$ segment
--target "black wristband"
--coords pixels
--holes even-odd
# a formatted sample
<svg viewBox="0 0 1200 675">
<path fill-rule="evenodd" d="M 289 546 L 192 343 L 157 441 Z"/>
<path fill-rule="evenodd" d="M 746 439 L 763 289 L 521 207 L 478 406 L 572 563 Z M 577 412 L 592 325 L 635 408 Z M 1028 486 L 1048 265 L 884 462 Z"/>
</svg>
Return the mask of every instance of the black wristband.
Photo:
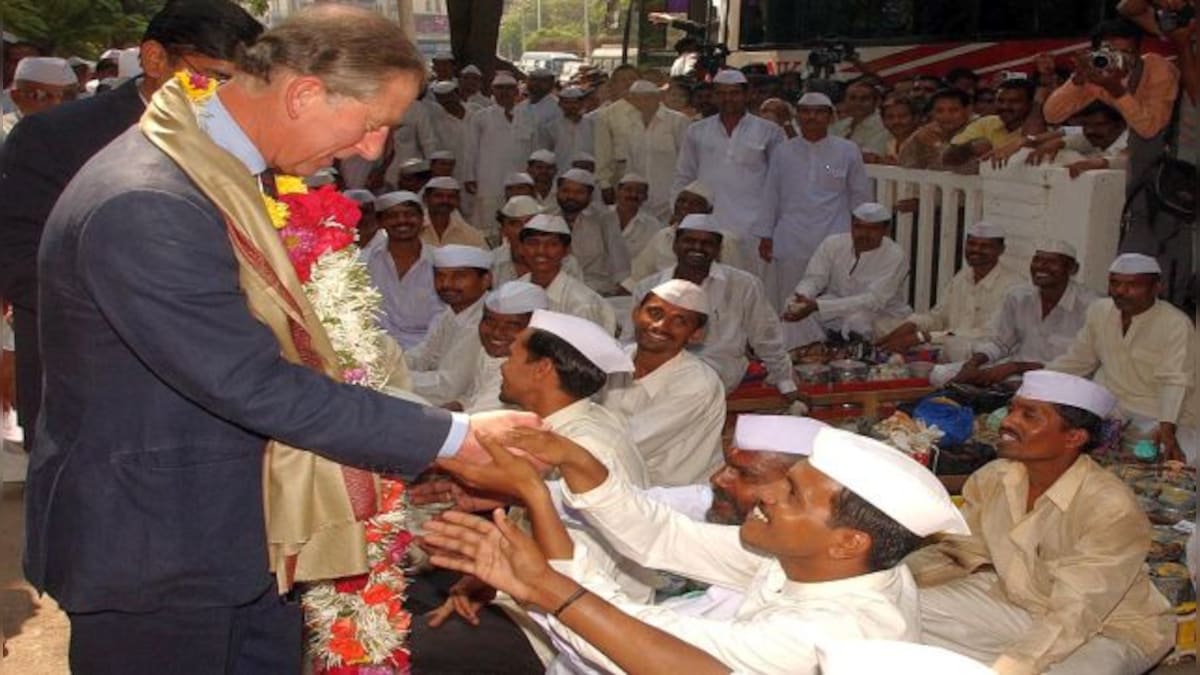
<svg viewBox="0 0 1200 675">
<path fill-rule="evenodd" d="M 572 593 L 558 608 L 551 612 L 551 616 L 556 618 L 573 603 L 587 593 L 587 589 L 581 585 L 581 586 Z"/>
</svg>

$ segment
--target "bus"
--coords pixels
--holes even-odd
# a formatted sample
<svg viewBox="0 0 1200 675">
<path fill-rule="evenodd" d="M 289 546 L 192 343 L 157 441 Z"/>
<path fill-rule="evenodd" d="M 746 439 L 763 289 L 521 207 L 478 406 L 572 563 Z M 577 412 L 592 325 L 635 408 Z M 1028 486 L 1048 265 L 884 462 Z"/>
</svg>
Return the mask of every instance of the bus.
<svg viewBox="0 0 1200 675">
<path fill-rule="evenodd" d="M 707 26 L 707 40 L 729 47 L 728 66 L 763 64 L 774 74 L 795 71 L 807 74 L 810 50 L 821 43 L 852 46 L 868 69 L 889 81 L 913 74 L 943 75 L 952 67 L 967 67 L 982 75 L 1005 70 L 1031 70 L 1034 56 L 1045 52 L 1059 57 L 1088 47 L 1091 30 L 1103 20 L 1116 16 L 1116 0 L 630 0 L 625 21 L 626 44 L 641 56 L 637 65 L 668 66 L 675 56 L 673 45 L 685 32 L 649 21 L 650 12 L 663 12 Z M 844 61 L 833 68 L 835 80 L 858 76 L 859 70 Z"/>
<path fill-rule="evenodd" d="M 583 59 L 578 55 L 566 52 L 527 51 L 523 53 L 517 65 L 526 73 L 538 68 L 544 68 L 549 70 L 557 77 L 562 75 L 565 65 L 573 63 L 582 63 Z"/>
</svg>

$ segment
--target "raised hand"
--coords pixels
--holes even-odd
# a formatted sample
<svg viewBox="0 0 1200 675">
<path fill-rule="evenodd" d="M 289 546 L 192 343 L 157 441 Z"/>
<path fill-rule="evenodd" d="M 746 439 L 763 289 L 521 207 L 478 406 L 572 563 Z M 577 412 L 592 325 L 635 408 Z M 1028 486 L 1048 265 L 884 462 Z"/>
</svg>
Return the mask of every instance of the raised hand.
<svg viewBox="0 0 1200 675">
<path fill-rule="evenodd" d="M 543 489 L 542 473 L 529 458 L 518 457 L 504 448 L 497 438 L 481 432 L 476 437 L 492 461 L 486 464 L 481 464 L 453 457 L 439 460 L 437 464 L 440 468 L 454 475 L 457 479 L 471 488 L 522 500 L 532 490 Z"/>
<path fill-rule="evenodd" d="M 534 602 L 540 581 L 554 574 L 545 557 L 533 539 L 511 523 L 500 509 L 493 512 L 493 522 L 473 515 L 449 512 L 425 525 L 426 540 L 440 551 L 430 558 L 433 565 L 472 575 L 488 585 L 507 593 L 520 602 Z"/>
<path fill-rule="evenodd" d="M 542 423 L 539 417 L 534 413 L 511 411 L 493 411 L 471 415 L 469 431 L 455 457 L 462 460 L 478 464 L 491 462 L 490 456 L 479 442 L 478 435 L 482 433 L 493 436 L 499 436 L 510 429 L 518 427 L 540 427 Z"/>
</svg>

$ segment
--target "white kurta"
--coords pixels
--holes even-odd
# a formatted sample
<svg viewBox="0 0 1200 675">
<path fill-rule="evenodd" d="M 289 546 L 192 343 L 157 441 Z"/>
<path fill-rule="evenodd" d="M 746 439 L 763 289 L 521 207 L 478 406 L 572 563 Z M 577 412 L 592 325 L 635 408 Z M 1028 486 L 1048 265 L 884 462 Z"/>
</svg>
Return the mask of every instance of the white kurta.
<svg viewBox="0 0 1200 675">
<path fill-rule="evenodd" d="M 829 134 L 852 141 L 863 152 L 869 152 L 882 156 L 887 154 L 888 144 L 892 137 L 884 125 L 880 114 L 877 110 L 855 125 L 852 117 L 844 117 L 830 126 Z"/>
<path fill-rule="evenodd" d="M 469 115 L 464 146 L 464 157 L 459 160 L 464 169 L 464 181 L 478 183 L 473 217 L 476 228 L 485 233 L 496 230 L 495 214 L 504 204 L 504 181 L 507 174 L 516 171 L 523 171 L 529 152 L 522 153 L 521 146 L 516 139 L 514 122 L 509 120 L 503 107 L 496 105 Z"/>
<path fill-rule="evenodd" d="M 1128 330 L 1122 334 L 1121 314 L 1109 297 L 1094 302 L 1088 309 L 1085 323 L 1066 352 L 1047 366 L 1051 369 L 1090 377 L 1107 388 L 1117 399 L 1120 409 L 1128 416 L 1137 416 L 1159 422 L 1170 422 L 1190 429 L 1200 426 L 1200 412 L 1197 408 L 1194 356 L 1195 328 L 1188 317 L 1169 303 L 1159 300 L 1149 309 L 1133 317 Z M 1193 461 L 1200 448 L 1185 448 Z"/>
<path fill-rule="evenodd" d="M 453 176 L 456 180 L 464 181 L 465 161 L 465 148 L 470 110 L 467 110 L 462 118 L 455 117 L 438 103 L 434 102 L 430 107 L 430 117 L 436 140 L 439 149 L 452 152 L 456 160 Z"/>
<path fill-rule="evenodd" d="M 594 154 L 596 161 L 595 175 L 599 189 L 606 189 L 614 187 L 626 170 L 631 139 L 636 125 L 640 125 L 640 114 L 629 102 L 621 99 L 591 113 L 594 131 Z"/>
<path fill-rule="evenodd" d="M 603 295 L 610 295 L 616 292 L 621 281 L 628 277 L 630 270 L 629 252 L 614 213 L 603 208 L 599 209 L 590 206 L 577 216 L 574 222 L 569 224 L 571 228 L 571 252 L 578 260 L 583 272 L 583 280 L 590 288 Z"/>
<path fill-rule="evenodd" d="M 360 253 L 360 258 L 366 266 L 373 285 L 380 291 L 383 300 L 380 324 L 396 342 L 406 349 L 415 347 L 426 335 L 433 320 L 445 307 L 434 290 L 433 277 L 432 246 L 422 246 L 420 256 L 401 279 L 388 249 L 387 231 L 381 229 Z"/>
<path fill-rule="evenodd" d="M 690 120 L 685 116 L 660 104 L 649 125 L 644 124 L 639 112 L 628 139 L 630 146 L 625 155 L 628 159 L 626 170 L 639 174 L 649 181 L 649 196 L 642 208 L 662 220 L 670 219 L 673 203 L 673 183 L 679 155 Z"/>
<path fill-rule="evenodd" d="M 840 330 L 845 337 L 851 330 L 868 337 L 875 334 L 874 325 L 881 319 L 899 319 L 910 315 L 911 309 L 904 300 L 903 284 L 908 274 L 908 262 L 903 248 L 886 236 L 878 248 L 856 255 L 850 233 L 833 234 L 824 240 L 814 253 L 803 278 L 795 287 L 794 292 L 817 301 L 818 312 L 796 325 L 799 329 L 791 336 L 797 341 L 786 344 L 789 348 L 824 339 L 824 329 Z"/>
<path fill-rule="evenodd" d="M 470 364 L 472 377 L 466 392 L 460 400 L 464 411 L 470 414 L 503 409 L 507 407 L 499 398 L 502 381 L 500 368 L 508 357 L 491 357 L 481 348 L 477 351 L 475 361 Z"/>
<path fill-rule="evenodd" d="M 459 400 L 467 393 L 472 377 L 470 369 L 482 349 L 478 333 L 478 327 L 483 311 L 483 298 L 457 314 L 448 306 L 434 321 L 425 340 L 404 355 L 410 371 L 413 391 L 437 406 Z"/>
<path fill-rule="evenodd" d="M 1055 307 L 1043 318 L 1040 293 L 1036 287 L 1028 284 L 1019 285 L 1009 290 L 999 308 L 990 321 L 986 336 L 974 345 L 974 352 L 986 355 L 991 363 L 1007 360 L 1021 362 L 1049 363 L 1066 351 L 1083 325 L 1088 306 L 1099 297 L 1088 288 L 1072 281 Z"/>
<path fill-rule="evenodd" d="M 560 116 L 544 124 L 541 130 L 541 142 L 545 148 L 555 152 L 558 175 L 564 173 L 572 167 L 572 159 L 576 153 L 594 154 L 594 116 L 584 114 L 578 122 L 572 121 L 564 116 Z"/>
<path fill-rule="evenodd" d="M 848 140 L 828 136 L 814 144 L 798 136 L 783 143 L 772 157 L 764 192 L 764 218 L 754 226 L 754 247 L 758 246 L 758 239 L 773 239 L 773 257 L 767 289 L 775 306 L 783 310 L 796 284 L 805 276 L 811 254 L 832 234 L 849 233 L 852 209 L 873 198 L 860 150 Z"/>
<path fill-rule="evenodd" d="M 951 333 L 959 340 L 977 340 L 987 334 L 990 320 L 999 309 L 1010 289 L 1022 283 L 1022 276 L 1002 264 L 998 264 L 985 276 L 976 283 L 974 269 L 965 265 L 938 294 L 938 303 L 927 312 L 914 314 L 906 319 L 920 330 L 933 333 Z M 934 343 L 942 342 L 941 336 L 935 335 Z"/>
<path fill-rule="evenodd" d="M 767 218 L 766 192 L 767 174 L 771 158 L 786 139 L 783 131 L 777 124 L 747 113 L 739 121 L 732 134 L 727 133 L 717 114 L 691 124 L 687 129 L 677 165 L 672 194 L 676 195 L 695 180 L 699 180 L 712 191 L 715 217 L 720 226 L 736 236 L 748 261 L 757 259 L 757 241 L 754 237 L 754 228 Z"/>
<path fill-rule="evenodd" d="M 662 228 L 652 236 L 646 246 L 636 249 L 630 246 L 630 251 L 633 256 L 630 275 L 622 285 L 630 291 L 643 279 L 664 269 L 672 268 L 678 263 L 673 249 L 676 231 L 675 225 Z M 717 262 L 752 273 L 754 272 L 746 263 L 736 236 L 726 233 L 722 239 L 722 246 Z"/>
<path fill-rule="evenodd" d="M 624 228 L 620 229 L 621 235 L 625 242 L 627 251 L 632 256 L 638 255 L 649 246 L 656 234 L 664 228 L 662 222 L 644 208 L 639 210 Z M 620 219 L 615 206 L 607 209 L 619 226 Z M 632 269 L 629 270 L 629 276 L 633 275 Z M 669 264 L 674 264 L 674 260 Z"/>
<path fill-rule="evenodd" d="M 744 377 L 749 361 L 746 355 L 747 345 L 762 360 L 768 372 L 767 380 L 784 393 L 796 391 L 791 360 L 784 347 L 779 317 L 767 300 L 761 282 L 751 274 L 715 262 L 701 286 L 705 290 L 711 309 L 705 329 L 704 340 L 696 354 L 719 374 L 727 392 L 736 389 Z M 635 307 L 656 286 L 675 277 L 675 267 L 670 267 L 640 281 L 632 292 Z"/>
<path fill-rule="evenodd" d="M 429 106 L 417 100 L 409 107 L 400 123 L 391 130 L 394 150 L 393 161 L 385 171 L 385 179 L 388 185 L 396 185 L 401 165 L 408 159 L 417 158 L 425 158 L 439 149 L 435 130 L 431 118 Z"/>
<path fill-rule="evenodd" d="M 686 351 L 682 351 L 657 369 L 638 379 L 627 373 L 613 374 L 600 400 L 605 407 L 628 419 L 636 446 L 646 465 L 651 486 L 679 486 L 704 482 L 722 461 L 721 438 L 725 415 L 725 397 L 722 382 L 710 366 Z M 631 360 L 638 350 L 634 344 L 625 348 Z"/>
<path fill-rule="evenodd" d="M 515 140 L 525 158 L 535 151 L 542 148 L 541 142 L 542 138 L 541 129 L 556 119 L 562 116 L 557 97 L 551 94 L 544 97 L 539 101 L 535 103 L 528 99 L 521 101 L 514 106 L 514 128 Z"/>
<path fill-rule="evenodd" d="M 516 274 L 516 268 L 512 258 L 512 252 L 509 242 L 505 241 L 493 251 L 494 256 L 491 271 L 493 288 L 498 288 L 509 281 L 515 280 L 522 275 Z M 569 254 L 562 260 L 562 271 L 578 279 L 582 279 L 582 271 L 578 261 L 573 255 Z"/>
<path fill-rule="evenodd" d="M 689 617 L 665 608 L 632 602 L 588 560 L 592 552 L 578 545 L 572 561 L 556 561 L 552 564 L 625 612 L 707 652 L 733 670 L 751 673 L 801 674 L 818 672 L 815 646 L 824 640 L 869 638 L 915 641 L 921 637 L 916 585 L 904 565 L 884 571 L 825 583 L 801 583 L 788 580 L 779 562 L 742 548 L 737 527 L 698 523 L 630 489 L 619 476 L 612 476 L 598 487 L 580 496 L 564 490 L 565 503 L 582 513 L 619 552 L 645 567 L 661 569 L 744 593 L 745 597 L 733 620 Z M 619 672 L 604 656 L 556 620 L 548 620 L 553 631 L 589 659 Z"/>
<path fill-rule="evenodd" d="M 561 271 L 545 290 L 547 294 L 550 310 L 584 318 L 595 322 L 611 334 L 616 334 L 617 322 L 611 306 L 606 300 L 578 279 Z M 532 283 L 531 276 L 526 273 L 520 280 Z"/>
</svg>

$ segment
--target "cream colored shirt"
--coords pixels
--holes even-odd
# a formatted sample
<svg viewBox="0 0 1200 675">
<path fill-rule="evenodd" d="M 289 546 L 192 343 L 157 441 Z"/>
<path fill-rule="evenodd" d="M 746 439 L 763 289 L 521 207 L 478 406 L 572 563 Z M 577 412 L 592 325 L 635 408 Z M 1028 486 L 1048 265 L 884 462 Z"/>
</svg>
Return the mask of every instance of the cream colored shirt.
<svg viewBox="0 0 1200 675">
<path fill-rule="evenodd" d="M 626 245 L 627 252 L 630 257 L 637 255 L 647 247 L 658 232 L 664 228 L 661 221 L 644 208 L 638 211 L 624 228 L 620 228 L 620 217 L 613 206 L 606 210 L 610 217 L 614 220 Z M 628 275 L 632 276 L 632 269 Z"/>
<path fill-rule="evenodd" d="M 1011 288 L 989 323 L 986 336 L 972 346 L 974 351 L 986 355 L 992 363 L 1006 359 L 1018 362 L 1048 363 L 1064 353 L 1084 324 L 1088 307 L 1099 297 L 1085 286 L 1072 281 L 1057 304 L 1043 317 L 1039 289 L 1029 284 L 1020 284 Z"/>
<path fill-rule="evenodd" d="M 569 314 L 590 320 L 598 324 L 611 334 L 616 334 L 617 322 L 611 305 L 602 297 L 578 279 L 561 271 L 545 290 L 548 296 L 549 310 Z M 520 280 L 532 283 L 531 274 L 525 274 Z"/>
<path fill-rule="evenodd" d="M 598 190 L 614 187 L 626 170 L 629 158 L 628 153 L 637 126 L 641 125 L 640 114 L 634 106 L 622 98 L 597 111 L 593 117 L 594 125 L 594 153 L 596 161 L 595 176 Z"/>
<path fill-rule="evenodd" d="M 425 398 L 435 405 L 439 405 L 458 400 L 467 392 L 471 379 L 471 367 L 482 350 L 477 329 L 483 313 L 483 299 L 481 298 L 458 314 L 449 306 L 435 319 L 425 339 L 413 349 L 405 352 L 404 357 L 410 371 L 413 391 Z"/>
<path fill-rule="evenodd" d="M 481 347 L 475 355 L 475 360 L 470 364 L 472 377 L 464 396 L 460 399 L 464 412 L 473 413 L 504 409 L 508 406 L 499 400 L 499 396 L 502 382 L 500 367 L 506 361 L 508 357 L 491 357 Z"/>
<path fill-rule="evenodd" d="M 670 218 L 673 197 L 672 188 L 678 156 L 687 128 L 691 122 L 686 116 L 660 104 L 649 125 L 643 123 L 640 113 L 636 116 L 628 141 L 631 145 L 625 155 L 629 158 L 625 169 L 639 174 L 649 181 L 649 197 L 643 208 L 659 218 Z"/>
<path fill-rule="evenodd" d="M 940 291 L 938 303 L 927 312 L 912 315 L 907 319 L 923 331 L 948 331 L 962 337 L 977 338 L 986 335 L 990 319 L 1000 307 L 1009 289 L 1022 282 L 1022 277 L 1002 264 L 997 264 L 981 281 L 975 282 L 973 268 L 966 266 L 957 273 L 946 287 Z"/>
<path fill-rule="evenodd" d="M 972 533 L 970 537 L 951 536 L 910 556 L 907 561 L 922 586 L 935 585 L 964 576 L 990 563 L 1001 580 L 992 592 L 998 601 L 1013 603 L 1033 615 L 1034 625 L 1023 638 L 1012 644 L 1000 660 L 1014 672 L 1040 672 L 1069 655 L 1097 634 L 1131 644 L 1149 655 L 1174 641 L 1175 622 L 1166 599 L 1154 587 L 1143 568 L 1150 542 L 1150 524 L 1131 491 L 1117 478 L 1084 454 L 1027 510 L 1028 479 L 1024 464 L 998 459 L 974 473 L 963 486 L 964 514 Z"/>
<path fill-rule="evenodd" d="M 714 469 L 722 463 L 721 436 L 725 415 L 724 389 L 720 378 L 707 364 L 686 351 L 682 351 L 657 369 L 635 380 L 631 373 L 612 374 L 600 401 L 606 408 L 626 418 L 629 422 L 637 449 L 645 462 L 652 486 L 680 486 L 705 482 Z M 631 345 L 625 349 L 632 360 L 638 347 Z"/>
<path fill-rule="evenodd" d="M 427 216 L 420 234 L 422 241 L 427 244 L 440 247 L 449 244 L 472 246 L 485 249 L 489 248 L 484 236 L 479 230 L 467 223 L 459 211 L 455 210 L 451 213 L 448 226 L 440 237 Z"/>
<path fill-rule="evenodd" d="M 1049 369 L 1090 377 L 1107 388 L 1117 399 L 1121 410 L 1163 422 L 1169 422 L 1188 427 L 1200 426 L 1200 413 L 1196 409 L 1193 355 L 1194 327 L 1186 315 L 1168 303 L 1157 300 L 1150 309 L 1133 317 L 1128 331 L 1122 334 L 1121 315 L 1109 297 L 1091 304 L 1084 325 L 1066 352 L 1048 365 Z"/>
<path fill-rule="evenodd" d="M 921 637 L 916 586 L 907 568 L 902 565 L 875 573 L 825 583 L 800 583 L 788 579 L 778 561 L 742 547 L 737 527 L 697 522 L 631 489 L 619 476 L 611 475 L 601 486 L 581 495 L 564 488 L 565 503 L 580 512 L 622 554 L 645 567 L 665 570 L 702 582 L 718 585 L 745 595 L 732 620 L 689 616 L 671 609 L 632 602 L 590 562 L 591 551 L 577 546 L 573 560 L 551 563 L 628 614 L 704 650 L 733 670 L 751 673 L 807 674 L 817 672 L 816 644 L 829 639 L 884 639 L 916 641 Z M 621 672 L 602 655 L 555 619 L 548 620 L 553 631 L 583 655 L 615 672 Z"/>
<path fill-rule="evenodd" d="M 500 246 L 493 250 L 493 262 L 491 270 L 493 288 L 498 288 L 509 281 L 518 279 L 521 275 L 516 273 L 516 267 L 513 261 L 511 247 L 507 241 L 503 241 Z M 577 259 L 571 253 L 562 259 L 562 271 L 578 279 L 582 279 L 582 270 Z"/>
</svg>

